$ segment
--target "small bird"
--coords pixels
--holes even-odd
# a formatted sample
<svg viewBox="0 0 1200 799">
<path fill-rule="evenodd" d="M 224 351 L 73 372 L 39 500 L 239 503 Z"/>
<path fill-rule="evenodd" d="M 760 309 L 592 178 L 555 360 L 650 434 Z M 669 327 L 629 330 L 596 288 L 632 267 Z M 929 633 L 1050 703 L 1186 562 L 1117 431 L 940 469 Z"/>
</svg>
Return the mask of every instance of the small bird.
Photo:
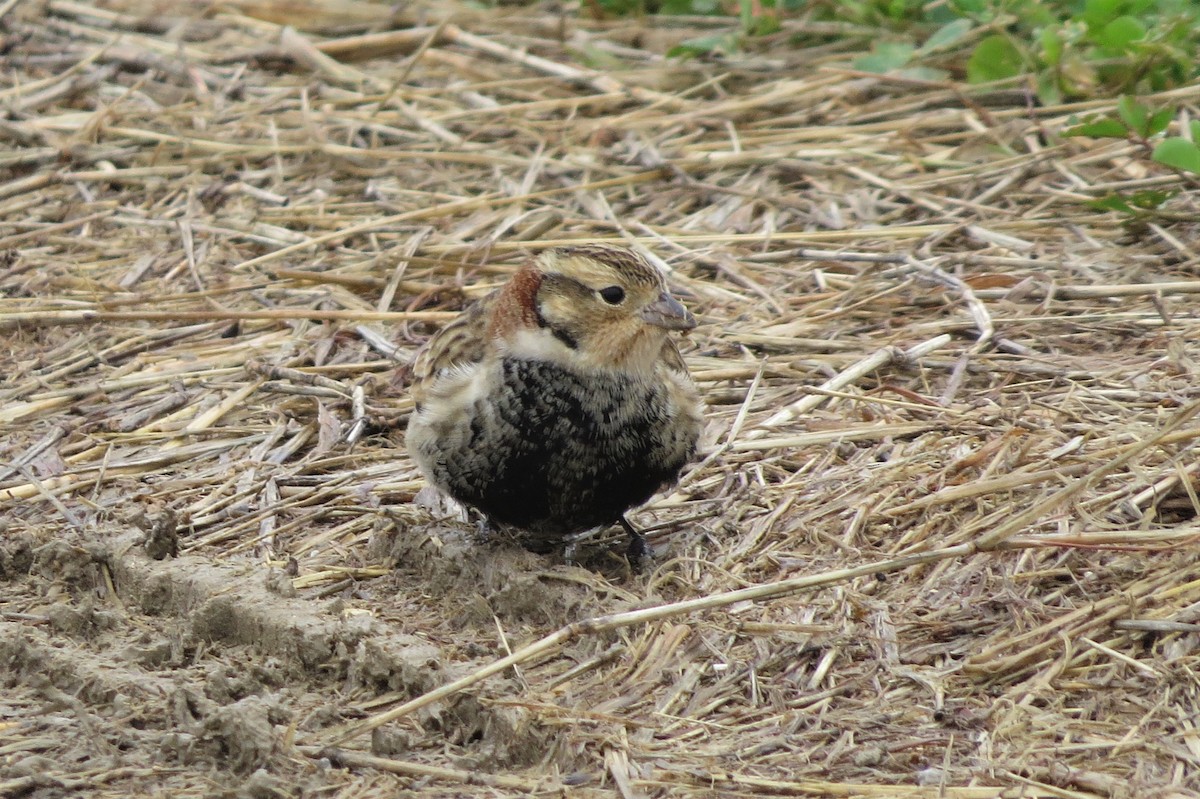
<svg viewBox="0 0 1200 799">
<path fill-rule="evenodd" d="M 670 293 L 660 270 L 635 251 L 607 245 L 591 244 L 546 250 L 522 266 L 505 285 L 478 301 L 431 338 L 416 356 L 412 366 L 414 409 L 407 431 L 407 448 L 429 482 L 454 499 L 481 511 L 492 526 L 520 531 L 517 540 L 534 552 L 550 552 L 573 534 L 619 522 L 631 537 L 631 559 L 645 552 L 645 543 L 623 514 L 678 477 L 681 468 L 694 456 L 703 422 L 699 396 L 670 332 L 691 330 L 697 324 L 691 313 Z"/>
</svg>

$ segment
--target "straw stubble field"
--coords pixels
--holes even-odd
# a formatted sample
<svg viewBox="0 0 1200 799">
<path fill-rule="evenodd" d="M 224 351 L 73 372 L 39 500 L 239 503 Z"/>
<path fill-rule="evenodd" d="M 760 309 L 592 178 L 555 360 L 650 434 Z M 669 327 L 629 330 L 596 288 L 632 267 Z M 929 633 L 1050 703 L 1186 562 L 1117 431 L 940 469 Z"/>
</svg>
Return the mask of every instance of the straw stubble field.
<svg viewBox="0 0 1200 799">
<path fill-rule="evenodd" d="M 182 17 L 179 6 L 51 0 L 3 5 L 5 118 L 0 124 L 0 322 L 5 344 L 0 406 L 0 795 L 489 796 L 1188 796 L 1200 791 L 1197 524 L 1197 194 L 1194 184 L 1149 164 L 1135 143 L 1061 137 L 1070 115 L 1111 109 L 1109 102 L 1037 108 L 1020 88 L 920 84 L 850 71 L 850 44 L 794 49 L 783 34 L 737 59 L 677 62 L 660 55 L 705 20 L 595 22 L 534 7 L 489 11 L 336 3 L 231 1 Z M 636 514 L 658 553 L 647 569 L 631 574 L 614 530 L 581 547 L 577 563 L 478 541 L 471 525 L 437 518 L 411 502 L 422 482 L 404 451 L 404 362 L 431 332 L 538 249 L 575 240 L 638 244 L 660 261 L 703 324 L 685 343 L 685 357 L 709 405 L 704 452 L 676 489 Z M 1179 189 L 1163 216 L 1136 224 L 1088 208 L 1086 199 L 1147 187 Z M 1194 115 L 1200 86 L 1149 99 Z"/>
</svg>

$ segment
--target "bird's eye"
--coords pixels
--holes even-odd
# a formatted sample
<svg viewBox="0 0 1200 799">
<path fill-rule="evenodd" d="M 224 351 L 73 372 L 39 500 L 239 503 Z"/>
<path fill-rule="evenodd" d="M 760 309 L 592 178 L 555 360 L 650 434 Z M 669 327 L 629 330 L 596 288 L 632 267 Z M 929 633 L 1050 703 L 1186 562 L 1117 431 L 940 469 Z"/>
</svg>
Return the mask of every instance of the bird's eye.
<svg viewBox="0 0 1200 799">
<path fill-rule="evenodd" d="M 619 305 L 626 297 L 624 289 L 619 286 L 610 286 L 597 291 L 604 301 L 611 305 Z"/>
</svg>

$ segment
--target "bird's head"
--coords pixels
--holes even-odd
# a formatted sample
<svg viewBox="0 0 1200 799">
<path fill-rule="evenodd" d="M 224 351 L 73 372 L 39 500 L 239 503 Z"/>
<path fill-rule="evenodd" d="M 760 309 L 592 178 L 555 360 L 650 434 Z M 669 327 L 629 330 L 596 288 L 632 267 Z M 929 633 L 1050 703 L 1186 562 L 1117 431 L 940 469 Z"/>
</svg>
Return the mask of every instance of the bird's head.
<svg viewBox="0 0 1200 799">
<path fill-rule="evenodd" d="M 641 255 L 628 249 L 604 245 L 584 245 L 552 249 L 542 252 L 516 274 L 502 294 L 506 303 L 520 307 L 521 313 L 506 330 L 499 331 L 507 349 L 515 354 L 568 362 L 578 367 L 651 372 L 657 366 L 668 331 L 687 331 L 697 326 L 694 317 L 669 291 L 661 271 Z"/>
</svg>

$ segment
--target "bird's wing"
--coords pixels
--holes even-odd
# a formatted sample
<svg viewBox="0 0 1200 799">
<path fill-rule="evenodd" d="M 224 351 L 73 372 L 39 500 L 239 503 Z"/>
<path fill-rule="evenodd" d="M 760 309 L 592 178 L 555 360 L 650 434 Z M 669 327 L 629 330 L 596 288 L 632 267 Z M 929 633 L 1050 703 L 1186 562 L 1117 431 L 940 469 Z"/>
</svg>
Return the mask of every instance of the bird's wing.
<svg viewBox="0 0 1200 799">
<path fill-rule="evenodd" d="M 664 342 L 660 355 L 661 362 L 667 369 L 690 377 L 689 371 L 679 350 L 676 342 L 674 338 L 668 337 Z"/>
<path fill-rule="evenodd" d="M 491 294 L 467 306 L 460 315 L 432 336 L 415 355 L 411 367 L 412 383 L 410 390 L 417 405 L 421 404 L 429 388 L 438 376 L 449 370 L 481 362 L 485 357 L 489 344 L 487 326 L 491 305 L 495 295 Z"/>
</svg>

